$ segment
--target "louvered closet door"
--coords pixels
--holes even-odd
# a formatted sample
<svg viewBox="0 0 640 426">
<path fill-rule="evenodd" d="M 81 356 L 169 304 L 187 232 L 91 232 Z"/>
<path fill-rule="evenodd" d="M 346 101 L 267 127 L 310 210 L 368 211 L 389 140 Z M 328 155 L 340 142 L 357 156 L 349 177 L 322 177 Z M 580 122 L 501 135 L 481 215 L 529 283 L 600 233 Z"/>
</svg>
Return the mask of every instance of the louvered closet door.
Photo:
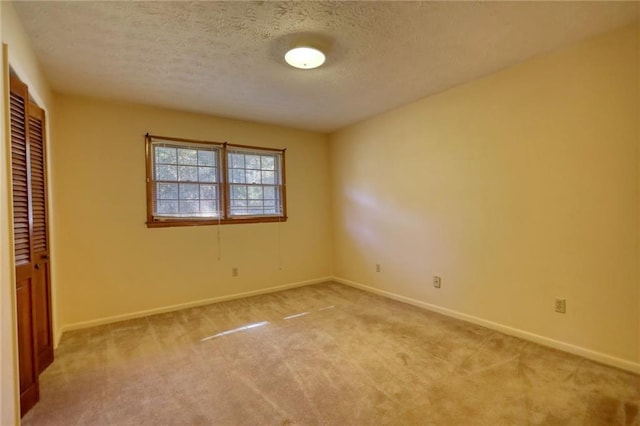
<svg viewBox="0 0 640 426">
<path fill-rule="evenodd" d="M 33 285 L 35 310 L 34 315 L 36 350 L 36 361 L 38 375 L 53 362 L 53 346 L 51 320 L 51 308 L 48 225 L 46 181 L 45 126 L 44 111 L 34 103 L 30 101 L 28 112 L 29 119 L 28 124 L 29 133 L 31 188 L 31 200 L 33 224 L 32 240 L 34 271 L 34 278 Z"/>
<path fill-rule="evenodd" d="M 10 82 L 11 160 L 14 241 L 16 277 L 16 296 L 19 363 L 19 375 L 21 414 L 23 415 L 39 400 L 38 375 L 36 363 L 35 328 L 34 317 L 35 305 L 34 294 L 32 213 L 30 188 L 31 184 L 29 148 L 28 107 L 28 93 L 26 85 L 12 75 Z"/>
</svg>

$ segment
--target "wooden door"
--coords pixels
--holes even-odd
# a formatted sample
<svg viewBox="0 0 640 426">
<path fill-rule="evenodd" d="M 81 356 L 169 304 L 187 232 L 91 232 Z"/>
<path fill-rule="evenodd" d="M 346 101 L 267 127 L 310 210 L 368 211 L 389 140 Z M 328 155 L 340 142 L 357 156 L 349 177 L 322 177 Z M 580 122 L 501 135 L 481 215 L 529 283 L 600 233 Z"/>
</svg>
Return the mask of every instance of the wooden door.
<svg viewBox="0 0 640 426">
<path fill-rule="evenodd" d="M 33 219 L 32 214 L 28 118 L 28 91 L 26 86 L 12 74 L 10 81 L 10 120 L 11 142 L 12 200 L 16 281 L 18 351 L 21 415 L 25 414 L 39 399 L 39 387 L 36 356 L 35 329 L 34 314 L 35 310 L 34 287 Z"/>
<path fill-rule="evenodd" d="M 33 224 L 32 238 L 34 271 L 33 289 L 34 295 L 34 314 L 36 363 L 38 375 L 43 371 L 53 362 L 53 345 L 51 319 L 51 302 L 49 256 L 48 222 L 47 207 L 45 135 L 45 122 L 44 111 L 34 103 L 30 101 L 28 112 L 29 145 L 31 186 L 31 201 Z"/>
</svg>

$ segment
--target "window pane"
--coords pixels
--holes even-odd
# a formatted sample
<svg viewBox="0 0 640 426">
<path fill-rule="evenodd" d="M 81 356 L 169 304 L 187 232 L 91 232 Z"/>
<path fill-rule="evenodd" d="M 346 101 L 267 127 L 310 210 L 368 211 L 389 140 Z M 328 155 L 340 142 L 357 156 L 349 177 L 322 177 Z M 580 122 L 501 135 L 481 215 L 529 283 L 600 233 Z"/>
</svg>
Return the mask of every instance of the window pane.
<svg viewBox="0 0 640 426">
<path fill-rule="evenodd" d="M 157 183 L 157 199 L 178 199 L 178 184 Z"/>
<path fill-rule="evenodd" d="M 257 170 L 246 170 L 246 183 L 254 184 L 258 184 L 261 183 L 261 172 Z"/>
<path fill-rule="evenodd" d="M 263 197 L 263 188 L 261 187 L 257 187 L 253 186 L 248 188 L 248 198 L 251 199 L 262 199 Z"/>
<path fill-rule="evenodd" d="M 232 200 L 231 203 L 232 207 L 246 207 L 247 203 L 247 201 L 245 200 L 238 199 L 236 200 Z"/>
<path fill-rule="evenodd" d="M 262 207 L 263 204 L 262 200 L 254 200 L 250 199 L 249 202 L 249 207 Z"/>
<path fill-rule="evenodd" d="M 212 151 L 203 150 L 199 150 L 198 153 L 198 165 L 203 166 L 215 166 L 215 153 Z"/>
<path fill-rule="evenodd" d="M 267 186 L 263 187 L 263 198 L 268 199 L 275 199 L 276 197 L 276 188 L 272 186 Z"/>
<path fill-rule="evenodd" d="M 274 184 L 275 182 L 275 173 L 272 171 L 262 171 L 262 183 L 265 184 Z"/>
<path fill-rule="evenodd" d="M 231 198 L 234 199 L 246 199 L 247 197 L 247 187 L 243 185 L 232 185 L 231 188 Z"/>
<path fill-rule="evenodd" d="M 168 165 L 158 165 L 156 169 L 156 180 L 166 180 L 173 181 L 177 180 L 177 167 Z"/>
<path fill-rule="evenodd" d="M 262 162 L 261 167 L 264 170 L 275 170 L 275 160 L 274 156 L 262 156 L 261 161 Z"/>
<path fill-rule="evenodd" d="M 156 162 L 166 164 L 175 164 L 177 160 L 176 149 L 168 147 L 155 147 L 156 158 Z"/>
<path fill-rule="evenodd" d="M 161 215 L 164 214 L 177 214 L 178 212 L 178 201 L 166 201 L 162 200 L 157 202 L 157 214 Z"/>
<path fill-rule="evenodd" d="M 229 168 L 243 168 L 245 167 L 245 163 L 244 156 L 243 154 L 235 154 L 235 153 L 229 155 Z"/>
<path fill-rule="evenodd" d="M 230 170 L 230 172 L 229 179 L 231 183 L 245 183 L 245 172 L 242 168 L 237 170 Z"/>
<path fill-rule="evenodd" d="M 259 170 L 261 167 L 261 156 L 257 155 L 246 155 L 246 162 L 245 167 L 248 169 L 254 169 Z"/>
<path fill-rule="evenodd" d="M 194 166 L 178 166 L 178 181 L 185 181 L 198 182 L 198 167 Z"/>
<path fill-rule="evenodd" d="M 232 206 L 231 213 L 233 215 L 245 215 L 247 214 L 247 210 L 246 207 L 233 208 Z"/>
<path fill-rule="evenodd" d="M 216 200 L 201 200 L 200 203 L 200 211 L 203 213 L 216 213 L 218 209 L 217 210 L 217 205 Z"/>
<path fill-rule="evenodd" d="M 185 165 L 198 165 L 198 151 L 194 149 L 178 149 L 178 164 Z"/>
<path fill-rule="evenodd" d="M 200 198 L 203 199 L 213 199 L 217 198 L 217 190 L 216 186 L 212 185 L 200 185 Z"/>
<path fill-rule="evenodd" d="M 264 200 L 264 206 L 267 207 L 275 207 L 275 200 Z"/>
<path fill-rule="evenodd" d="M 180 184 L 179 186 L 180 200 L 189 199 L 199 199 L 199 189 L 197 184 Z"/>
<path fill-rule="evenodd" d="M 211 167 L 198 167 L 198 180 L 201 182 L 215 182 L 215 168 Z"/>
<path fill-rule="evenodd" d="M 199 209 L 199 201 L 195 200 L 196 201 L 188 200 L 180 200 L 179 205 L 179 207 L 180 213 L 184 213 L 193 215 L 194 213 L 198 213 Z"/>
</svg>

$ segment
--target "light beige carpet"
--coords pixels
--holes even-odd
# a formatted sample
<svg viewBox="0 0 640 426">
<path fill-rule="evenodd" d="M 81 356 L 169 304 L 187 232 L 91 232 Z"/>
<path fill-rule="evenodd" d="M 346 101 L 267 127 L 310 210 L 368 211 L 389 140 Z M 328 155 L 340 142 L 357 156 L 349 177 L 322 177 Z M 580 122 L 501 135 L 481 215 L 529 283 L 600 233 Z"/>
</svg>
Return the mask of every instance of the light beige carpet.
<svg viewBox="0 0 640 426">
<path fill-rule="evenodd" d="M 41 402 L 22 420 L 25 425 L 371 425 L 640 425 L 640 377 L 632 374 L 338 284 L 328 283 L 66 333 L 56 354 L 56 360 L 41 377 Z"/>
</svg>

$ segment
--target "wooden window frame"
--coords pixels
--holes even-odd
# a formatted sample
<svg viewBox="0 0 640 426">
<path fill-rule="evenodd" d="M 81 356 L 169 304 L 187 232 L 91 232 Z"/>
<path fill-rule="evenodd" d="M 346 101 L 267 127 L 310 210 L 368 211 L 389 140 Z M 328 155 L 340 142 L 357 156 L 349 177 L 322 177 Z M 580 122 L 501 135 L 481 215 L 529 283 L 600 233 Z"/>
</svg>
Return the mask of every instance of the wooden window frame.
<svg viewBox="0 0 640 426">
<path fill-rule="evenodd" d="M 156 228 L 186 226 L 196 226 L 255 223 L 286 222 L 288 218 L 287 213 L 285 159 L 285 149 L 279 149 L 211 141 L 197 140 L 154 135 L 146 134 L 145 139 L 146 173 L 146 193 L 147 215 L 146 225 L 150 228 Z M 154 162 L 152 155 L 152 144 L 153 140 L 160 140 L 195 146 L 209 145 L 218 147 L 220 154 L 219 163 L 220 191 L 218 195 L 221 214 L 220 218 L 165 218 L 161 219 L 154 217 L 153 210 L 154 202 L 153 187 L 155 180 L 151 178 Z M 259 152 L 272 152 L 280 154 L 280 176 L 281 182 L 279 186 L 281 199 L 282 211 L 280 215 L 231 216 L 230 211 L 230 184 L 228 180 L 228 149 L 235 149 Z"/>
</svg>

